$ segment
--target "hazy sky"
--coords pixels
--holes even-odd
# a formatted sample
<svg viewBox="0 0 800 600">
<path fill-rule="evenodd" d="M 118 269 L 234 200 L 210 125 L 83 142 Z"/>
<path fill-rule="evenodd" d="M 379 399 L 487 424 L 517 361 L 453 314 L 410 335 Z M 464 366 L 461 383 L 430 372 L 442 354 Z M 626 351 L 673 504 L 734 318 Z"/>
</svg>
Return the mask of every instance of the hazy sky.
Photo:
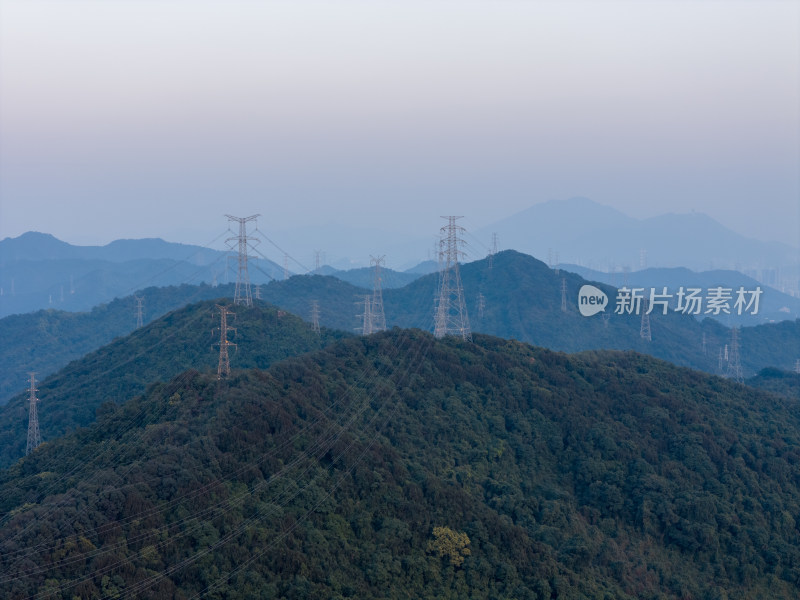
<svg viewBox="0 0 800 600">
<path fill-rule="evenodd" d="M 263 214 L 258 224 L 266 231 L 333 222 L 433 236 L 443 214 L 467 215 L 474 226 L 486 225 L 539 202 L 582 195 L 640 218 L 668 212 L 704 211 L 742 234 L 799 245 L 800 229 L 800 2 L 613 1 L 507 2 L 274 2 L 122 0 L 70 1 L 0 0 L 0 238 L 38 229 L 74 243 L 105 243 L 115 238 L 158 236 L 200 244 L 227 226 L 223 214 Z"/>
</svg>

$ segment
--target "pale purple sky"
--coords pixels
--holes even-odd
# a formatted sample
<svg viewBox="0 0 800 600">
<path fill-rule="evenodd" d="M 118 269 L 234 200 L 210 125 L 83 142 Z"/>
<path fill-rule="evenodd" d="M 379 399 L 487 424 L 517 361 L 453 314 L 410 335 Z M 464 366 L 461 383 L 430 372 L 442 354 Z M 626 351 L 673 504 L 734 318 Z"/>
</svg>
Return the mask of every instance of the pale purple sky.
<svg viewBox="0 0 800 600">
<path fill-rule="evenodd" d="M 119 237 L 157 237 L 200 244 L 227 226 L 223 214 L 263 214 L 259 226 L 266 231 L 332 222 L 426 236 L 435 234 L 442 214 L 465 214 L 476 227 L 486 225 L 539 202 L 581 195 L 639 217 L 694 210 L 705 212 L 736 231 L 761 239 L 800 244 L 800 7 L 797 1 L 722 2 L 690 1 L 323 2 L 0 0 L 0 239 L 30 230 L 46 231 L 73 243 L 102 244 Z"/>
</svg>

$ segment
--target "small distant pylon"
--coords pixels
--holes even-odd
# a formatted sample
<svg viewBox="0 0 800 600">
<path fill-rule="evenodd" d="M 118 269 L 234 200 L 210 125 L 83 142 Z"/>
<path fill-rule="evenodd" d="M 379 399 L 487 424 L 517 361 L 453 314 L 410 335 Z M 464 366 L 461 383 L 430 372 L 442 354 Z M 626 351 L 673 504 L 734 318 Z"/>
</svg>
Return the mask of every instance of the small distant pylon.
<svg viewBox="0 0 800 600">
<path fill-rule="evenodd" d="M 491 241 L 490 252 L 488 258 L 488 269 L 492 271 L 493 265 L 493 260 L 498 251 L 498 235 L 496 232 L 492 232 Z"/>
<path fill-rule="evenodd" d="M 318 274 L 320 273 L 321 265 L 321 257 L 322 251 L 320 250 L 314 250 L 315 260 L 315 268 L 314 272 Z"/>
<path fill-rule="evenodd" d="M 235 328 L 228 326 L 227 317 L 235 314 L 225 306 L 221 305 L 215 305 L 220 313 L 220 339 L 217 345 L 219 345 L 219 360 L 218 364 L 217 381 L 230 376 L 230 366 L 228 348 L 237 345 L 226 338 L 229 331 L 237 332 Z"/>
<path fill-rule="evenodd" d="M 562 293 L 561 302 L 561 312 L 567 312 L 567 289 L 566 278 L 562 278 L 561 293 Z"/>
<path fill-rule="evenodd" d="M 243 304 L 247 306 L 252 306 L 252 299 L 248 268 L 248 258 L 249 244 L 251 241 L 258 243 L 258 239 L 252 236 L 248 237 L 246 224 L 250 221 L 255 221 L 260 215 L 256 214 L 248 217 L 241 218 L 230 215 L 226 215 L 229 221 L 236 221 L 239 225 L 239 231 L 238 235 L 227 239 L 226 242 L 236 242 L 238 249 L 238 268 L 234 299 L 234 304 L 238 305 Z"/>
<path fill-rule="evenodd" d="M 283 274 L 283 279 L 285 280 L 289 279 L 289 269 L 288 265 L 289 261 L 289 257 L 288 254 L 284 253 Z"/>
<path fill-rule="evenodd" d="M 642 304 L 642 315 L 640 331 L 640 337 L 648 341 L 652 341 L 649 314 L 648 310 L 649 302 L 647 298 L 644 298 Z"/>
<path fill-rule="evenodd" d="M 557 251 L 555 254 L 555 274 L 558 275 L 560 274 L 560 261 L 559 254 Z"/>
<path fill-rule="evenodd" d="M 459 249 L 459 243 L 464 243 L 459 234 L 464 233 L 464 228 L 456 225 L 457 216 L 445 216 L 449 223 L 440 229 L 441 238 L 440 243 L 440 278 L 438 301 L 436 308 L 434 334 L 438 339 L 448 335 L 457 335 L 466 341 L 472 341 L 471 330 L 469 322 L 459 270 L 459 260 L 465 253 Z"/>
<path fill-rule="evenodd" d="M 260 285 L 256 285 L 255 292 L 255 299 L 260 300 L 262 299 L 261 292 L 261 287 Z"/>
<path fill-rule="evenodd" d="M 320 312 L 319 303 L 317 300 L 313 300 L 311 304 L 311 326 L 313 332 L 319 334 L 321 333 L 319 320 L 320 316 Z"/>
<path fill-rule="evenodd" d="M 37 406 L 39 401 L 36 392 L 38 391 L 36 387 L 35 372 L 30 372 L 29 420 L 27 436 L 26 455 L 28 455 L 37 447 L 42 443 L 38 419 L 38 410 Z"/>
<path fill-rule="evenodd" d="M 135 296 L 136 304 L 136 314 L 137 322 L 136 329 L 143 327 L 143 307 L 144 299 L 143 297 Z"/>
<path fill-rule="evenodd" d="M 477 298 L 478 314 L 479 319 L 482 320 L 484 316 L 484 314 L 486 303 L 484 295 L 481 293 L 479 293 Z"/>
<path fill-rule="evenodd" d="M 702 352 L 704 356 L 707 356 L 707 343 L 706 334 L 707 333 L 703 332 L 702 337 Z"/>
<path fill-rule="evenodd" d="M 375 257 L 371 255 L 371 265 L 374 269 L 373 274 L 373 284 L 372 305 L 370 310 L 371 324 L 371 333 L 382 331 L 386 331 L 386 324 L 382 294 L 382 285 L 381 266 L 385 261 L 385 256 Z"/>
<path fill-rule="evenodd" d="M 737 327 L 733 327 L 731 330 L 731 339 L 730 350 L 728 356 L 727 377 L 728 377 L 740 383 L 743 383 L 743 374 L 740 359 L 740 353 L 738 336 L 739 332 Z"/>
<path fill-rule="evenodd" d="M 603 323 L 605 328 L 608 328 L 609 320 L 610 322 L 611 314 L 609 313 L 604 311 L 602 314 Z"/>
<path fill-rule="evenodd" d="M 362 325 L 356 329 L 366 336 L 373 333 L 372 328 L 373 321 L 371 309 L 372 307 L 372 295 L 363 295 L 361 301 L 357 302 L 358 305 L 363 305 L 363 310 L 359 315 Z"/>
</svg>

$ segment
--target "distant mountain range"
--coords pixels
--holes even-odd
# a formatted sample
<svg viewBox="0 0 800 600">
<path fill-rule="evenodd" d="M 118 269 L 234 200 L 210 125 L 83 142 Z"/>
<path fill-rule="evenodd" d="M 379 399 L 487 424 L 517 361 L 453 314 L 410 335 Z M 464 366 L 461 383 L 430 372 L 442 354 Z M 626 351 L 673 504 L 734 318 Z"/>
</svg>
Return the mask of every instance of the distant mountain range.
<svg viewBox="0 0 800 600">
<path fill-rule="evenodd" d="M 605 348 L 637 351 L 713 373 L 726 374 L 727 363 L 720 363 L 719 355 L 730 342 L 731 330 L 716 321 L 672 313 L 651 316 L 652 342 L 640 338 L 641 316 L 609 314 L 608 321 L 599 316 L 584 318 L 577 312 L 577 292 L 587 280 L 566 271 L 557 273 L 539 260 L 513 251 L 502 251 L 490 263 L 486 259 L 463 265 L 461 270 L 468 311 L 474 330 L 567 352 Z M 27 373 L 33 370 L 42 378 L 84 354 L 134 330 L 136 304 L 132 295 L 95 308 L 89 313 L 43 311 L 0 318 L 0 405 L 24 389 Z M 296 276 L 260 287 L 260 299 L 309 320 L 312 301 L 318 301 L 322 325 L 351 332 L 359 325 L 359 299 L 370 293 L 367 287 L 357 287 L 331 276 Z M 777 323 L 741 328 L 739 339 L 744 376 L 751 376 L 767 366 L 792 371 L 800 354 L 800 320 L 788 320 Z M 387 324 L 432 331 L 434 299 L 438 283 L 438 274 L 427 274 L 400 288 L 383 291 Z M 136 291 L 144 300 L 146 322 L 188 303 L 207 299 L 233 296 L 233 284 L 216 288 L 208 285 L 153 288 Z M 561 311 L 561 285 L 567 285 L 567 311 Z M 611 298 L 616 291 L 606 284 L 597 283 Z M 478 297 L 483 296 L 483 311 Z"/>
<path fill-rule="evenodd" d="M 660 293 L 666 286 L 668 293 L 675 293 L 679 289 L 698 288 L 704 290 L 721 286 L 732 290 L 733 295 L 740 287 L 749 291 L 760 287 L 763 292 L 759 298 L 759 309 L 757 314 L 729 315 L 721 314 L 714 318 L 729 326 L 746 324 L 751 325 L 800 318 L 800 298 L 783 293 L 737 271 L 729 270 L 720 270 L 697 272 L 684 268 L 650 268 L 634 271 L 609 273 L 571 264 L 562 264 L 560 269 L 578 274 L 590 281 L 599 281 L 618 288 L 624 285 L 631 288 L 657 289 Z M 674 307 L 677 301 L 673 299 L 670 305 Z"/>
<path fill-rule="evenodd" d="M 629 217 L 620 211 L 577 196 L 568 200 L 555 200 L 538 204 L 472 233 L 487 244 L 493 233 L 497 233 L 501 248 L 512 248 L 544 260 L 557 253 L 562 263 L 580 264 L 603 272 L 614 266 L 640 269 L 644 257 L 645 266 L 660 267 L 683 267 L 700 271 L 718 269 L 774 269 L 789 268 L 796 288 L 798 249 L 783 244 L 763 242 L 742 236 L 726 228 L 707 215 L 701 213 L 667 214 L 642 220 Z"/>
</svg>

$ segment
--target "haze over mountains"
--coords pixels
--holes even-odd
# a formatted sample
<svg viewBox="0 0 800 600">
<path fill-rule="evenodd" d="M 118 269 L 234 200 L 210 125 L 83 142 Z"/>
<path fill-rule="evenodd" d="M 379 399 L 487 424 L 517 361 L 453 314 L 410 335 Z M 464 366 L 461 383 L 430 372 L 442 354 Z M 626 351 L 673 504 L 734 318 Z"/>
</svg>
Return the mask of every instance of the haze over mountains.
<svg viewBox="0 0 800 600">
<path fill-rule="evenodd" d="M 642 256 L 649 267 L 683 267 L 698 271 L 713 269 L 737 269 L 786 293 L 798 295 L 798 250 L 782 244 L 758 242 L 730 231 L 704 214 L 667 215 L 645 220 L 633 219 L 618 211 L 581 197 L 567 200 L 544 202 L 476 231 L 467 231 L 468 256 L 473 260 L 487 255 L 493 234 L 498 233 L 500 248 L 521 251 L 546 262 L 558 255 L 559 263 L 572 263 L 600 271 L 640 270 Z M 170 243 L 159 239 L 117 240 L 105 246 L 73 246 L 46 234 L 32 233 L 0 241 L 0 316 L 51 307 L 67 310 L 87 310 L 96 305 L 153 285 L 174 285 L 182 283 L 224 283 L 235 279 L 236 258 L 228 258 L 224 240 L 233 234 L 222 231 L 208 247 Z M 359 238 L 357 229 L 346 235 L 332 227 L 330 231 L 317 228 L 310 240 L 297 231 L 291 246 L 323 247 L 337 267 L 336 275 L 357 285 L 366 285 L 370 273 L 352 270 L 369 264 L 369 255 L 388 254 L 389 265 L 402 265 L 399 276 L 387 270 L 386 287 L 399 287 L 409 282 L 414 274 L 431 272 L 432 245 L 441 224 L 433 219 L 429 234 L 411 242 L 388 232 L 379 237 L 366 231 L 362 253 L 355 254 Z M 249 272 L 254 284 L 284 278 L 283 256 L 268 243 L 252 253 Z M 297 250 L 289 265 L 290 272 L 304 272 L 314 266 L 310 251 Z"/>
</svg>

